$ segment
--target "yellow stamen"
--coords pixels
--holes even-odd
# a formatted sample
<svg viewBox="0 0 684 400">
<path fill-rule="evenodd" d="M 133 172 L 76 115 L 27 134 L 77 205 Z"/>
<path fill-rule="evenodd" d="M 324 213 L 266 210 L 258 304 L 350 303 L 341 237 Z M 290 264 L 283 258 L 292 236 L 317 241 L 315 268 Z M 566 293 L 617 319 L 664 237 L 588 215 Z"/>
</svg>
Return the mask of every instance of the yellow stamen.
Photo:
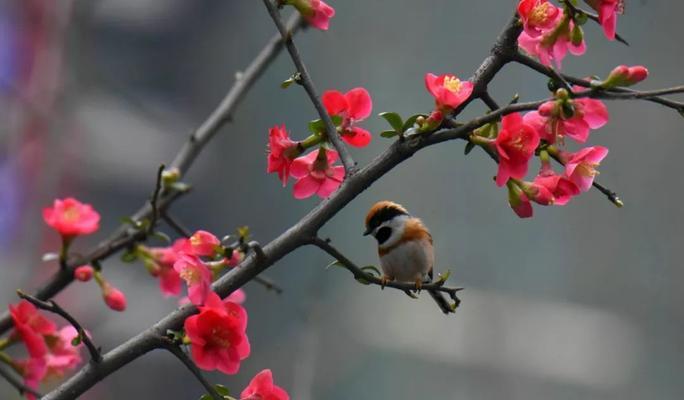
<svg viewBox="0 0 684 400">
<path fill-rule="evenodd" d="M 451 92 L 456 93 L 460 90 L 462 83 L 458 78 L 446 76 L 444 79 L 443 86 L 445 88 Z"/>
<path fill-rule="evenodd" d="M 551 13 L 551 9 L 552 5 L 548 3 L 542 3 L 535 6 L 530 14 L 528 19 L 531 24 L 534 25 L 544 24 Z"/>
</svg>

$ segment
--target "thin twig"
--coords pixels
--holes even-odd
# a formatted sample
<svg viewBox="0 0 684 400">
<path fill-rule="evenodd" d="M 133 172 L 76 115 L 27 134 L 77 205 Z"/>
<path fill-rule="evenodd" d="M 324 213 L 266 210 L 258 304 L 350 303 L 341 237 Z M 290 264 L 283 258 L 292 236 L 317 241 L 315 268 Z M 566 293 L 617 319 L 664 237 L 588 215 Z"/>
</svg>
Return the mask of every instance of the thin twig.
<svg viewBox="0 0 684 400">
<path fill-rule="evenodd" d="M 202 385 L 207 391 L 210 396 L 215 400 L 224 400 L 224 397 L 217 392 L 215 387 L 204 377 L 199 369 L 183 350 L 177 345 L 170 342 L 163 347 L 167 350 L 183 363 L 186 367 Z"/>
<path fill-rule="evenodd" d="M 487 90 L 480 95 L 480 99 L 489 107 L 491 111 L 494 111 L 500 108 L 498 104 L 493 98 Z"/>
<path fill-rule="evenodd" d="M 2 377 L 22 395 L 29 393 L 38 398 L 39 400 L 43 395 L 36 390 L 25 385 L 21 382 L 3 367 L 0 366 L 0 376 Z"/>
<path fill-rule="evenodd" d="M 621 88 L 616 88 L 597 90 L 596 93 L 610 94 L 623 93 L 635 94 L 639 96 L 642 93 L 648 93 L 643 97 L 634 97 L 659 104 L 675 110 L 680 113 L 684 113 L 684 103 L 671 100 L 653 94 L 653 92 L 641 92 L 626 88 Z M 540 73 L 553 78 L 553 74 L 548 67 L 528 56 L 517 51 L 513 56 L 513 61 L 526 66 Z M 592 82 L 588 80 L 582 79 L 564 74 L 560 74 L 565 80 L 572 84 L 588 88 L 592 88 Z M 682 93 L 677 89 L 682 86 L 663 90 L 660 94 L 672 94 L 672 92 L 666 92 L 671 89 L 676 89 L 675 93 Z"/>
<path fill-rule="evenodd" d="M 292 34 L 288 30 L 283 23 L 276 5 L 270 0 L 263 0 L 266 7 L 278 30 L 285 41 L 285 44 L 293 62 L 300 74 L 301 84 L 305 89 L 318 113 L 325 125 L 328 138 L 338 153 L 341 161 L 345 169 L 347 177 L 353 175 L 356 171 L 356 165 L 348 149 L 337 133 L 337 130 L 333 123 L 331 118 L 322 103 L 312 80 L 300 54 L 292 38 Z"/>
<path fill-rule="evenodd" d="M 53 300 L 45 301 L 40 300 L 17 289 L 18 296 L 28 301 L 40 309 L 59 315 L 70 323 L 76 330 L 81 340 L 86 346 L 94 363 L 98 363 L 102 361 L 102 356 L 99 349 L 94 344 L 89 336 L 76 319 L 55 302 Z"/>
<path fill-rule="evenodd" d="M 355 279 L 359 280 L 383 287 L 388 287 L 400 290 L 404 292 L 416 290 L 415 283 L 393 281 L 386 283 L 376 276 L 365 272 L 327 241 L 318 237 L 314 237 L 309 239 L 309 243 L 321 249 L 340 262 L 342 266 L 353 274 Z M 458 291 L 464 290 L 461 288 L 444 287 L 444 281 L 439 279 L 434 282 L 423 284 L 421 290 L 442 292 L 447 294 L 453 299 Z"/>
<path fill-rule="evenodd" d="M 180 236 L 188 238 L 193 234 L 174 217 L 167 211 L 161 214 L 161 218 Z"/>
<path fill-rule="evenodd" d="M 147 228 L 147 234 L 151 234 L 154 230 L 156 226 L 157 221 L 159 217 L 160 211 L 158 207 L 158 203 L 159 197 L 162 191 L 162 175 L 165 168 L 165 164 L 161 164 L 158 169 L 156 177 L 156 181 L 154 190 L 152 195 L 150 199 L 151 215 L 149 224 Z"/>
</svg>

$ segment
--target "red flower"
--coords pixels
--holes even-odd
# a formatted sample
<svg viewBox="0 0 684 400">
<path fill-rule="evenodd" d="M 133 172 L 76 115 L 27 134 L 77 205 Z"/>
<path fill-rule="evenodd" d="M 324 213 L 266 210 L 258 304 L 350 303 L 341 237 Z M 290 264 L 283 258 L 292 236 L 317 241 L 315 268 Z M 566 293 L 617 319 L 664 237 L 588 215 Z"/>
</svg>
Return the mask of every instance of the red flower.
<svg viewBox="0 0 684 400">
<path fill-rule="evenodd" d="M 49 344 L 49 352 L 46 356 L 47 376 L 63 377 L 66 372 L 75 368 L 81 361 L 81 357 L 79 349 L 83 346 L 81 342 L 78 346 L 73 346 L 72 340 L 79 336 L 74 326 L 68 325 L 55 334 L 50 336 L 47 341 Z"/>
<path fill-rule="evenodd" d="M 337 152 L 333 150 L 327 150 L 323 147 L 318 150 L 313 151 L 305 156 L 295 159 L 292 165 L 291 172 L 292 176 L 298 179 L 293 188 L 293 194 L 296 199 L 302 199 L 307 198 L 315 194 L 322 198 L 327 198 L 340 186 L 345 176 L 345 172 L 343 166 L 332 166 L 338 158 Z"/>
<path fill-rule="evenodd" d="M 47 348 L 44 337 L 46 335 L 54 334 L 57 328 L 55 324 L 40 313 L 36 307 L 26 300 L 22 300 L 16 305 L 9 305 L 10 314 L 14 324 L 14 331 L 13 335 L 18 336 L 23 342 L 32 358 L 41 358 L 46 354 Z"/>
<path fill-rule="evenodd" d="M 534 155 L 535 150 L 539 144 L 540 140 L 538 133 L 530 126 L 524 123 L 522 117 L 519 113 L 515 113 L 504 116 L 502 120 L 502 127 L 494 143 L 497 152 L 499 156 L 499 165 L 496 180 L 497 186 L 503 186 L 510 178 L 523 179 L 527 172 L 529 159 Z"/>
<path fill-rule="evenodd" d="M 617 15 L 624 13 L 624 0 L 586 0 L 584 1 L 597 11 L 599 15 L 599 21 L 603 28 L 605 36 L 610 40 L 614 40 L 616 35 Z"/>
<path fill-rule="evenodd" d="M 220 246 L 220 240 L 214 235 L 209 232 L 202 230 L 198 230 L 186 241 L 182 242 L 183 246 L 181 251 L 192 255 L 208 257 L 214 255 Z"/>
<path fill-rule="evenodd" d="M 193 304 L 198 305 L 203 304 L 207 296 L 211 291 L 212 273 L 204 263 L 196 256 L 181 253 L 174 265 L 175 270 L 186 283 L 188 286 L 188 297 Z"/>
<path fill-rule="evenodd" d="M 24 385 L 37 391 L 41 381 L 45 378 L 47 371 L 47 367 L 45 359 L 42 357 L 40 358 L 31 358 L 23 360 L 19 360 L 15 361 L 15 364 L 20 371 L 24 381 Z M 29 400 L 36 400 L 36 397 L 30 393 L 25 393 L 26 398 Z"/>
<path fill-rule="evenodd" d="M 88 265 L 78 266 L 74 271 L 74 278 L 79 281 L 86 282 L 92 279 L 94 272 L 94 270 L 92 266 Z"/>
<path fill-rule="evenodd" d="M 575 153 L 561 153 L 561 158 L 565 166 L 565 175 L 580 188 L 581 192 L 586 192 L 591 188 L 594 179 L 598 172 L 596 169 L 600 163 L 608 154 L 608 149 L 601 146 L 594 146 L 581 149 L 581 150 Z"/>
<path fill-rule="evenodd" d="M 566 177 L 554 173 L 550 171 L 549 173 L 540 173 L 534 180 L 534 184 L 539 187 L 543 187 L 551 193 L 553 197 L 551 204 L 561 206 L 566 205 L 571 198 L 580 194 L 580 189 L 575 183 Z"/>
<path fill-rule="evenodd" d="M 43 218 L 46 223 L 66 238 L 71 238 L 75 236 L 90 234 L 96 231 L 99 227 L 100 215 L 88 204 L 84 204 L 73 198 L 67 198 L 63 200 L 56 199 L 52 207 L 43 208 Z"/>
<path fill-rule="evenodd" d="M 431 73 L 425 74 L 425 84 L 427 89 L 435 99 L 437 108 L 444 111 L 449 111 L 456 108 L 468 99 L 472 93 L 474 87 L 471 81 L 460 81 L 455 75 L 447 74 L 437 76 Z"/>
<path fill-rule="evenodd" d="M 532 37 L 536 37 L 542 34 L 544 30 L 547 30 L 553 27 L 557 21 L 557 18 L 560 12 L 559 8 L 548 2 L 548 0 L 520 0 L 517 9 L 523 24 L 524 29 L 527 34 Z"/>
<path fill-rule="evenodd" d="M 329 27 L 329 20 L 334 17 L 335 13 L 334 9 L 322 0 L 288 0 L 284 3 L 293 5 L 302 15 L 307 21 L 311 25 L 320 30 L 327 30 Z"/>
<path fill-rule="evenodd" d="M 102 286 L 102 290 L 103 298 L 108 307 L 113 310 L 121 312 L 125 310 L 127 305 L 127 301 L 124 293 L 120 290 L 113 286 L 108 282 L 104 282 Z"/>
<path fill-rule="evenodd" d="M 599 100 L 586 98 L 580 98 L 569 101 L 568 105 L 571 105 L 573 110 L 571 115 L 566 116 L 561 105 L 555 101 L 543 103 L 537 111 L 533 111 L 526 114 L 524 118 L 525 123 L 535 128 L 541 138 L 552 144 L 566 136 L 570 137 L 579 143 L 584 143 L 588 138 L 591 129 L 598 129 L 605 125 L 609 119 L 608 111 L 604 103 Z"/>
<path fill-rule="evenodd" d="M 573 40 L 571 36 L 575 27 L 572 21 L 563 22 L 563 15 L 559 13 L 551 28 L 542 30 L 541 35 L 535 36 L 529 34 L 527 30 L 523 31 L 518 38 L 518 43 L 519 47 L 532 56 L 536 57 L 545 65 L 550 66 L 553 61 L 560 70 L 562 62 L 568 51 L 574 55 L 582 55 L 586 50 L 586 43 L 581 35 L 577 40 Z"/>
<path fill-rule="evenodd" d="M 206 298 L 205 305 L 200 307 L 200 313 L 186 318 L 184 325 L 186 335 L 190 342 L 192 358 L 199 368 L 210 371 L 217 369 L 226 374 L 234 374 L 238 372 L 241 361 L 248 357 L 250 353 L 250 345 L 245 332 L 247 324 L 247 314 L 243 307 L 235 303 L 227 301 L 223 303 L 216 293 L 210 292 Z"/>
<path fill-rule="evenodd" d="M 372 110 L 372 100 L 367 90 L 360 87 L 352 89 L 344 94 L 335 90 L 326 91 L 322 96 L 322 100 L 328 112 L 331 116 L 341 116 L 343 120 L 340 126 L 342 139 L 351 145 L 357 147 L 365 147 L 371 140 L 371 133 L 360 127 L 353 126 L 355 122 L 359 122 L 367 118 L 370 114 Z"/>
<path fill-rule="evenodd" d="M 150 270 L 153 276 L 159 277 L 159 286 L 160 290 L 164 296 L 177 296 L 181 293 L 182 280 L 179 273 L 174 268 L 174 263 L 178 260 L 180 251 L 185 248 L 190 247 L 188 239 L 182 238 L 175 241 L 172 247 L 150 248 L 149 251 L 153 264 Z"/>
<path fill-rule="evenodd" d="M 280 387 L 275 385 L 273 381 L 272 373 L 270 369 L 265 369 L 260 372 L 251 380 L 249 384 L 242 392 L 240 396 L 240 400 L 289 400 L 289 395 L 285 390 Z"/>
<path fill-rule="evenodd" d="M 297 148 L 297 143 L 290 139 L 284 124 L 281 127 L 275 126 L 269 130 L 269 141 L 267 167 L 267 173 L 277 172 L 279 178 L 285 186 L 289 177 L 290 166 L 293 160 L 300 152 Z"/>
</svg>

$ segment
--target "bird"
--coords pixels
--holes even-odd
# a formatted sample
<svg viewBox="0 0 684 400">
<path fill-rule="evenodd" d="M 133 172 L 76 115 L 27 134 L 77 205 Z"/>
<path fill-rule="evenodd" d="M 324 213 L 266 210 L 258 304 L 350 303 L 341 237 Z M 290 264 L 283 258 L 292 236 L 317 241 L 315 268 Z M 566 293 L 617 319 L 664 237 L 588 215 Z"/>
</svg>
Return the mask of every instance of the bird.
<svg viewBox="0 0 684 400">
<path fill-rule="evenodd" d="M 364 236 L 371 235 L 376 239 L 381 268 L 383 273 L 381 280 L 383 285 L 393 281 L 414 283 L 417 291 L 421 290 L 423 283 L 431 282 L 433 277 L 434 253 L 432 236 L 423 222 L 418 218 L 414 217 L 401 205 L 391 201 L 384 200 L 375 203 L 369 210 L 365 219 L 365 228 Z M 429 289 L 430 294 L 444 313 L 455 312 L 453 308 L 441 292 Z"/>
</svg>

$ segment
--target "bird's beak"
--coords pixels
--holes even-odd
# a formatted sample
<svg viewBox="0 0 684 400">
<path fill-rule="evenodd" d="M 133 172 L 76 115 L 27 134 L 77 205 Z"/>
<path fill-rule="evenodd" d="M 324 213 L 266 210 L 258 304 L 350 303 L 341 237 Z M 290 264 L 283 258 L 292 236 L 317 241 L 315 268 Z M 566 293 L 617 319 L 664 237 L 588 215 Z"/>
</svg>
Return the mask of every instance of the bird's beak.
<svg viewBox="0 0 684 400">
<path fill-rule="evenodd" d="M 364 231 L 363 236 L 366 236 L 372 233 L 372 230 L 369 228 L 368 228 Z"/>
</svg>

